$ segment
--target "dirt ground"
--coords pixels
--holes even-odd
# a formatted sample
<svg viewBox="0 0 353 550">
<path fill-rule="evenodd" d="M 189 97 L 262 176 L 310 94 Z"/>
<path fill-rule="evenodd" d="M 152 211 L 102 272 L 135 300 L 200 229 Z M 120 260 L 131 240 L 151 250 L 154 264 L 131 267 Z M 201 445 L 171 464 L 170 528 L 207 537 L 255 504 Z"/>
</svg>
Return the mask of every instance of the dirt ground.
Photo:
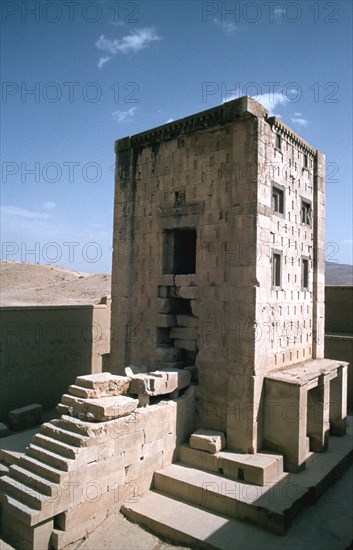
<svg viewBox="0 0 353 550">
<path fill-rule="evenodd" d="M 44 265 L 7 261 L 0 261 L 0 306 L 43 305 L 97 304 L 101 298 L 111 294 L 111 274 L 92 275 L 87 273 L 71 271 L 61 267 L 50 265 Z"/>
</svg>

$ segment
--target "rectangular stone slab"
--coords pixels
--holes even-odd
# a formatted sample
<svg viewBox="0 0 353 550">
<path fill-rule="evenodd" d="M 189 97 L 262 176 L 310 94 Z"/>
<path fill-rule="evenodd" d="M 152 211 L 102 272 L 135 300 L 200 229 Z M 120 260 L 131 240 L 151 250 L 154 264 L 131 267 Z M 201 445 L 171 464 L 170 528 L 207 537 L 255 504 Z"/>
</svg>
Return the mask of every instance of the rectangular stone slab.
<svg viewBox="0 0 353 550">
<path fill-rule="evenodd" d="M 142 374 L 134 376 L 131 381 L 129 391 L 134 394 L 141 394 L 153 396 L 167 394 L 185 387 L 189 385 L 191 378 L 190 372 L 183 369 L 170 369 L 172 368 L 159 371 L 150 372 L 146 374 Z"/>
<path fill-rule="evenodd" d="M 73 386 L 73 392 L 69 391 L 75 395 L 78 395 L 76 387 L 84 388 L 91 391 L 87 393 L 87 398 L 94 397 L 100 397 L 112 395 L 118 396 L 127 391 L 129 386 L 130 381 L 128 377 L 113 375 L 110 373 L 98 373 L 90 375 L 76 377 L 75 383 Z M 83 393 L 82 391 L 80 397 L 84 397 Z M 93 389 L 96 394 L 91 394 Z"/>
<path fill-rule="evenodd" d="M 131 414 L 138 407 L 138 400 L 128 397 L 120 395 L 118 396 L 108 396 L 95 399 L 82 399 L 65 393 L 62 397 L 62 404 L 68 408 L 68 413 L 78 418 L 92 422 L 100 422 L 122 417 Z"/>
<path fill-rule="evenodd" d="M 209 452 L 214 454 L 224 448 L 226 444 L 226 440 L 225 435 L 223 432 L 208 430 L 199 429 L 191 435 L 190 440 L 190 446 L 191 448 Z"/>
<path fill-rule="evenodd" d="M 9 412 L 9 422 L 10 428 L 14 430 L 27 428 L 32 426 L 38 423 L 40 423 L 42 415 L 42 404 L 32 404 L 21 408 L 15 409 Z"/>
</svg>

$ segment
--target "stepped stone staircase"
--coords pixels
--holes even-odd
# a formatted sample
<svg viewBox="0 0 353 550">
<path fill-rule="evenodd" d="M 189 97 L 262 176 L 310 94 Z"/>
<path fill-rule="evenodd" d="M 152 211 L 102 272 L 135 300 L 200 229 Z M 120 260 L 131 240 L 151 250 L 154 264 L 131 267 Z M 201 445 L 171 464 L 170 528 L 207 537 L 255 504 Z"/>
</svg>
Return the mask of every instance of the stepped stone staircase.
<svg viewBox="0 0 353 550">
<path fill-rule="evenodd" d="M 23 550 L 42 550 L 46 548 L 62 548 L 85 537 L 99 525 L 110 512 L 119 508 L 126 495 L 137 497 L 150 488 L 153 472 L 171 463 L 176 447 L 191 431 L 188 427 L 194 411 L 194 387 L 187 387 L 191 377 L 190 373 L 180 373 L 175 369 L 166 369 L 162 372 L 127 377 L 117 376 L 106 373 L 77 377 L 74 385 L 70 386 L 68 394 L 64 394 L 58 408 L 62 416 L 42 425 L 39 432 L 33 436 L 24 454 L 17 456 L 8 453 L 3 456 L 7 461 L 5 472 L 0 481 L 0 496 L 3 506 L 3 537 L 16 548 Z M 153 393 L 166 397 L 152 406 L 138 407 L 150 388 L 150 381 L 158 380 L 161 387 L 153 389 Z M 129 392 L 132 380 L 135 384 L 141 380 L 139 392 Z M 179 389 L 185 390 L 179 397 Z M 172 392 L 174 399 L 167 398 Z"/>
<path fill-rule="evenodd" d="M 188 444 L 181 445 L 178 450 L 178 461 L 156 472 L 153 479 L 153 488 L 136 503 L 124 503 L 121 510 L 126 517 L 143 525 L 163 536 L 169 537 L 184 544 L 195 544 L 201 548 L 214 548 L 228 550 L 232 548 L 230 541 L 237 540 L 239 529 L 238 519 L 244 520 L 278 535 L 284 534 L 297 514 L 305 507 L 317 500 L 330 484 L 336 480 L 352 461 L 353 453 L 353 442 L 352 417 L 349 417 L 347 435 L 343 437 L 329 437 L 329 449 L 324 453 L 309 452 L 305 469 L 299 473 L 288 473 L 283 471 L 283 457 L 278 454 L 263 452 L 254 455 L 240 454 L 225 450 L 212 453 L 191 448 Z"/>
</svg>

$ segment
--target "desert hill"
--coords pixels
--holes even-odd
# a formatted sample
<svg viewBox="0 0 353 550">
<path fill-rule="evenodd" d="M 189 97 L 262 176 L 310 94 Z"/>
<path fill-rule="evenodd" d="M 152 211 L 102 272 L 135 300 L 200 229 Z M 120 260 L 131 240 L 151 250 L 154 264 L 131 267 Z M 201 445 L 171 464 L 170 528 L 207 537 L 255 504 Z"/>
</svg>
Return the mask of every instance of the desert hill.
<svg viewBox="0 0 353 550">
<path fill-rule="evenodd" d="M 52 265 L 43 265 L 10 261 L 0 261 L 0 306 L 41 305 L 95 304 L 100 302 L 101 297 L 111 295 L 111 274 L 92 275 L 87 273 L 78 272 Z M 345 264 L 326 263 L 326 285 L 353 285 L 353 266 Z"/>
<path fill-rule="evenodd" d="M 43 265 L 10 261 L 0 261 L 0 306 L 41 305 L 95 304 L 100 302 L 101 297 L 111 295 L 111 274 L 92 275 L 87 273 L 73 271 L 61 267 L 50 265 Z"/>
<path fill-rule="evenodd" d="M 343 285 L 348 285 L 353 286 L 353 266 L 348 264 L 342 264 L 330 262 L 326 262 L 325 271 L 325 285 L 336 285 L 338 286 Z"/>
</svg>

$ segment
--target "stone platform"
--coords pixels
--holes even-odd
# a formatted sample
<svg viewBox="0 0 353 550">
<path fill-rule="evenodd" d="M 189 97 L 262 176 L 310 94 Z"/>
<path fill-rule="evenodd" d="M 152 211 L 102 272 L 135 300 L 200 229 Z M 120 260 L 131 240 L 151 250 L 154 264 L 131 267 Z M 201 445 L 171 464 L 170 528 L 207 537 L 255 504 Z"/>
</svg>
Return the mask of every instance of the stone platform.
<svg viewBox="0 0 353 550">
<path fill-rule="evenodd" d="M 155 473 L 153 481 L 153 489 L 137 503 L 124 504 L 122 510 L 126 517 L 156 531 L 184 543 L 195 544 L 195 536 L 200 547 L 212 547 L 203 544 L 203 538 L 194 530 L 191 537 L 190 527 L 193 522 L 200 521 L 206 522 L 210 512 L 217 517 L 220 526 L 225 525 L 224 518 L 235 518 L 244 520 L 277 534 L 284 534 L 298 513 L 305 507 L 316 501 L 323 493 L 349 466 L 353 458 L 352 418 L 349 417 L 348 434 L 342 437 L 330 436 L 328 450 L 324 453 L 316 453 L 310 452 L 306 462 L 306 468 L 300 473 L 281 473 L 275 480 L 267 482 L 262 486 L 255 485 L 242 481 L 233 480 L 220 473 L 213 473 L 193 467 L 184 462 L 175 463 Z M 179 456 L 187 460 L 184 447 Z"/>
</svg>

